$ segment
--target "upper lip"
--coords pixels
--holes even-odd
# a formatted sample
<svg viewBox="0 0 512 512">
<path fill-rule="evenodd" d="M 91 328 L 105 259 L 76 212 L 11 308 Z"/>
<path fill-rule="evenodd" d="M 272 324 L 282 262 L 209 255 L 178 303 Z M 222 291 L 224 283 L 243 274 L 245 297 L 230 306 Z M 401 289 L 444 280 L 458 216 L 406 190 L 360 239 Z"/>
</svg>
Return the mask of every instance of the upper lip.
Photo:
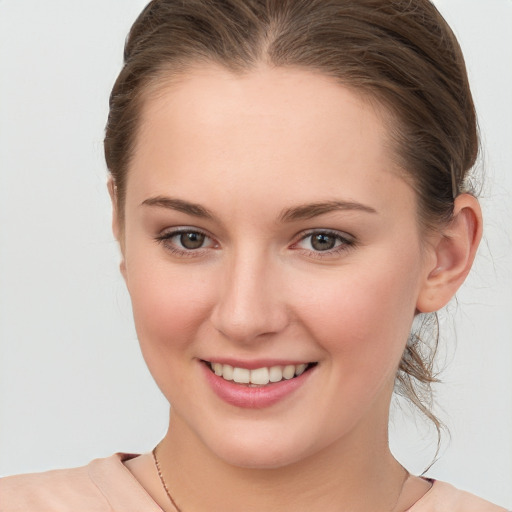
<svg viewBox="0 0 512 512">
<path fill-rule="evenodd" d="M 225 358 L 213 357 L 211 358 L 203 358 L 200 360 L 210 363 L 215 363 L 226 364 L 234 367 L 247 369 L 249 370 L 267 367 L 292 365 L 309 364 L 315 362 L 313 361 L 292 359 L 260 359 L 244 360 L 232 358 Z"/>
</svg>

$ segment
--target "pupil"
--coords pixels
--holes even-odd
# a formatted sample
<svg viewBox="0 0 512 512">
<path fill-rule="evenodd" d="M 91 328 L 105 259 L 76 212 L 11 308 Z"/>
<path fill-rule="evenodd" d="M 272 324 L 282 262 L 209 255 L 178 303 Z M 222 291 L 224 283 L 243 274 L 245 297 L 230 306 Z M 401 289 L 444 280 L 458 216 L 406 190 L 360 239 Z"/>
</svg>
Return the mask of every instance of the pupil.
<svg viewBox="0 0 512 512">
<path fill-rule="evenodd" d="M 187 233 L 182 233 L 180 237 L 180 242 L 182 246 L 188 249 L 196 249 L 201 247 L 204 243 L 205 235 L 195 232 L 189 232 Z"/>
<path fill-rule="evenodd" d="M 335 247 L 335 238 L 330 235 L 326 234 L 315 234 L 312 239 L 312 246 L 315 250 L 322 251 L 329 250 Z"/>
</svg>

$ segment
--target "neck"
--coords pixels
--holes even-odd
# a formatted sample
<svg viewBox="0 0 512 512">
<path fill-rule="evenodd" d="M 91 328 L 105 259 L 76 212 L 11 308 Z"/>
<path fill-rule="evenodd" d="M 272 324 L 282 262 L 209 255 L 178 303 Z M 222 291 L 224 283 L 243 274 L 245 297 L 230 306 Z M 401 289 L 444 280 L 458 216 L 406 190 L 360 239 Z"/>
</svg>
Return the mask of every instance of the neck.
<svg viewBox="0 0 512 512">
<path fill-rule="evenodd" d="M 374 424 L 368 429 L 361 428 L 310 457 L 283 467 L 268 469 L 243 468 L 232 466 L 214 455 L 178 417 L 171 415 L 170 429 L 157 450 L 163 476 L 175 501 L 183 512 L 204 512 L 214 510 L 222 510 L 226 512 L 277 510 L 287 512 L 338 510 L 341 503 L 345 509 L 361 512 L 380 510 L 391 511 L 396 504 L 406 475 L 405 471 L 389 452 L 386 423 L 378 432 Z"/>
</svg>

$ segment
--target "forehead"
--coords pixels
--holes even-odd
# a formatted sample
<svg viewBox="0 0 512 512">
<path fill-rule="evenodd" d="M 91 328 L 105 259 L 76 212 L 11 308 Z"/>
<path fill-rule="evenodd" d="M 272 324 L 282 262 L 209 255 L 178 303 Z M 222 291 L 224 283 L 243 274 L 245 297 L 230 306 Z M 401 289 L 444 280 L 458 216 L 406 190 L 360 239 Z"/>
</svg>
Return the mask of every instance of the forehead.
<svg viewBox="0 0 512 512">
<path fill-rule="evenodd" d="M 354 90 L 342 85 L 331 77 L 305 69 L 261 66 L 245 73 L 234 73 L 223 67 L 212 64 L 192 67 L 176 76 L 163 76 L 148 88 L 141 110 L 139 141 L 144 142 L 144 132 L 155 127 L 154 122 L 171 113 L 176 124 L 180 124 L 183 136 L 189 126 L 196 133 L 203 128 L 208 130 L 220 127 L 226 130 L 243 124 L 252 136 L 261 135 L 270 138 L 275 134 L 286 133 L 287 137 L 279 140 L 284 145 L 287 140 L 294 142 L 293 136 L 318 134 L 314 141 L 347 138 L 346 128 L 351 133 L 365 131 L 368 137 L 375 135 L 380 138 L 384 133 L 383 126 L 386 117 L 384 108 L 379 108 L 377 101 L 365 101 L 362 94 L 357 94 Z M 168 117 L 165 122 L 173 121 Z"/>
<path fill-rule="evenodd" d="M 384 114 L 349 88 L 342 86 L 333 79 L 307 70 L 261 67 L 244 74 L 236 74 L 214 65 L 195 68 L 169 81 L 162 80 L 146 97 L 141 114 L 141 120 L 128 182 L 135 181 L 144 186 L 148 194 L 163 193 L 159 188 L 166 187 L 184 194 L 198 193 L 197 187 L 200 182 L 209 186 L 209 197 L 215 194 L 215 186 L 220 183 L 239 192 L 251 185 L 251 195 L 267 194 L 273 189 L 277 193 L 294 195 L 298 201 L 312 200 L 311 194 L 329 193 L 335 190 L 364 199 L 369 183 L 379 188 L 392 180 L 395 169 L 388 146 Z"/>
</svg>

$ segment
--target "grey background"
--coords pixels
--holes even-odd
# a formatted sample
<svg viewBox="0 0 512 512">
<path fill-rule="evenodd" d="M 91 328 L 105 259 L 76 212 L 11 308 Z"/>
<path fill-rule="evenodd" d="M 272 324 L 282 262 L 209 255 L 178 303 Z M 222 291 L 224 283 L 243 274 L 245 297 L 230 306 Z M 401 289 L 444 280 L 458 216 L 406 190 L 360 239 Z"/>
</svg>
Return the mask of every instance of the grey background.
<svg viewBox="0 0 512 512">
<path fill-rule="evenodd" d="M 0 1 L 0 475 L 79 465 L 117 451 L 147 452 L 165 434 L 168 408 L 142 362 L 131 318 L 129 300 L 118 271 L 119 252 L 110 232 L 110 208 L 105 186 L 106 172 L 102 154 L 102 137 L 110 88 L 121 65 L 122 46 L 127 30 L 145 3 L 140 0 L 24 0 Z M 440 459 L 428 473 L 512 508 L 512 93 L 512 2 L 508 0 L 437 0 L 436 4 L 452 25 L 465 52 L 478 111 L 484 146 L 482 164 L 487 174 L 482 202 L 486 221 L 486 236 L 470 279 L 442 317 L 444 382 L 437 390 L 440 415 L 450 427 L 451 439 L 444 437 Z M 392 446 L 399 459 L 413 471 L 420 472 L 430 463 L 435 451 L 435 433 L 405 409 L 398 407 L 392 417 Z"/>
</svg>

